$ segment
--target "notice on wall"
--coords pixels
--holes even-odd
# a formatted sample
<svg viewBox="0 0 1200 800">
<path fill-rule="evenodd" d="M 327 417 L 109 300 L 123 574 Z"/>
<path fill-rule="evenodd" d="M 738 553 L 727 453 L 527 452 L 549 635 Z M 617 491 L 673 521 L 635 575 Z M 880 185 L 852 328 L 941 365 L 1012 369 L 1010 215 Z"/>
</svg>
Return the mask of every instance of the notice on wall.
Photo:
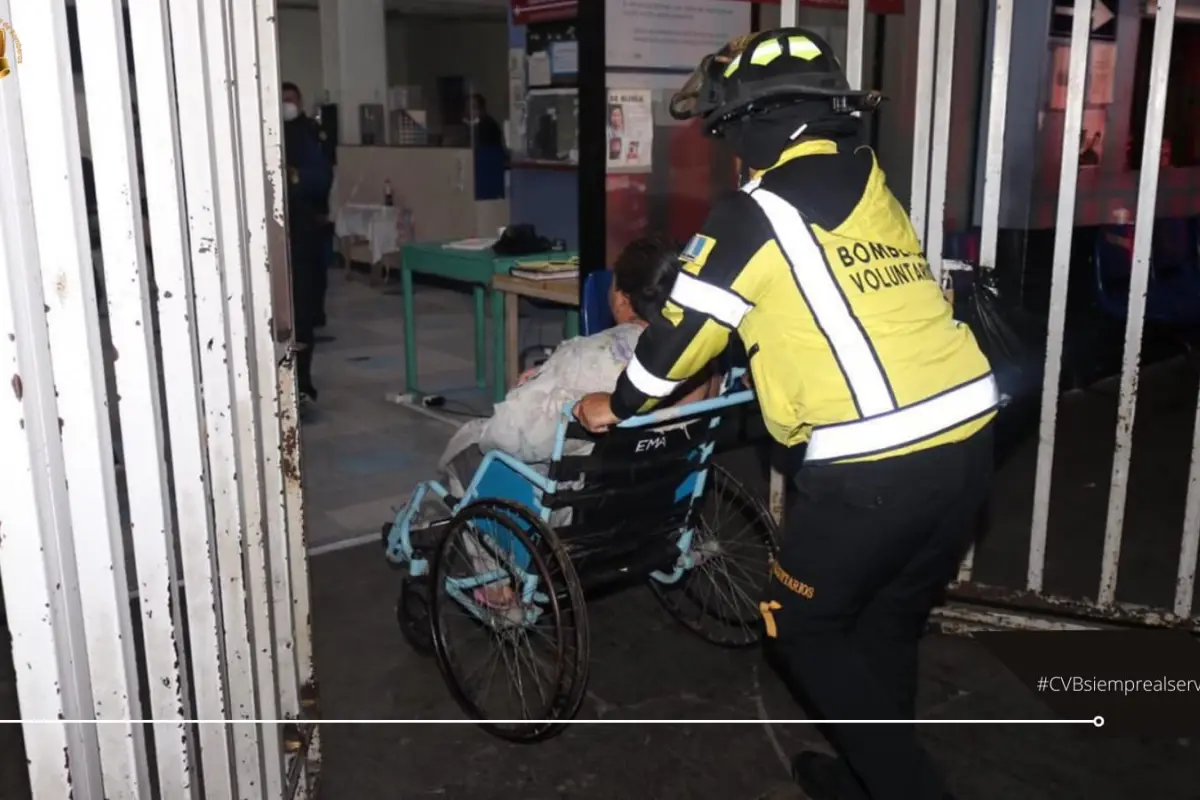
<svg viewBox="0 0 1200 800">
<path fill-rule="evenodd" d="M 509 112 L 506 134 L 508 149 L 523 153 L 525 136 L 524 126 L 525 120 L 526 74 L 525 52 L 523 48 L 509 49 L 508 57 Z"/>
<path fill-rule="evenodd" d="M 1088 84 L 1087 105 L 1110 105 L 1114 99 L 1115 66 L 1116 60 L 1116 44 L 1112 42 L 1091 42 Z"/>
<path fill-rule="evenodd" d="M 606 7 L 606 63 L 609 68 L 628 68 L 693 70 L 705 56 L 718 50 L 734 37 L 745 34 L 751 27 L 751 3 L 730 2 L 726 0 L 608 0 Z"/>
<path fill-rule="evenodd" d="M 648 90 L 624 90 L 610 89 L 608 93 L 608 117 L 607 134 L 608 170 L 646 169 L 652 165 L 653 120 L 652 93 Z"/>
<path fill-rule="evenodd" d="M 1052 50 L 1051 84 L 1049 96 L 1049 109 L 1054 110 L 1062 110 L 1066 108 L 1069 80 L 1069 65 L 1070 47 L 1065 45 L 1055 45 Z"/>
<path fill-rule="evenodd" d="M 544 51 L 528 56 L 528 73 L 527 78 L 529 87 L 546 87 L 552 84 L 552 76 L 549 53 Z"/>
<path fill-rule="evenodd" d="M 561 41 L 550 44 L 550 68 L 553 76 L 569 76 L 578 74 L 578 43 L 574 41 Z"/>
</svg>

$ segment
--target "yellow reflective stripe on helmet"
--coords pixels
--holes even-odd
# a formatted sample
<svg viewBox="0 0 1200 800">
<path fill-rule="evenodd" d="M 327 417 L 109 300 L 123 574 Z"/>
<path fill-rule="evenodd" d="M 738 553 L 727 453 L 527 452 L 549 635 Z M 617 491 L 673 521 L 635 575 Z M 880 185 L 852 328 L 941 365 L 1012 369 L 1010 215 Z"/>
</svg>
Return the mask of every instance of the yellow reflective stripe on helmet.
<svg viewBox="0 0 1200 800">
<path fill-rule="evenodd" d="M 739 68 L 741 60 L 741 54 L 737 54 L 728 65 L 723 73 L 724 77 L 728 78 Z"/>
<path fill-rule="evenodd" d="M 807 61 L 811 61 L 821 55 L 821 51 L 819 47 L 807 37 L 801 36 L 793 36 L 788 37 L 789 51 L 790 55 Z"/>
<path fill-rule="evenodd" d="M 750 63 L 759 66 L 764 66 L 769 64 L 783 54 L 783 48 L 780 40 L 776 39 L 761 42 L 751 54 Z"/>
<path fill-rule="evenodd" d="M 758 66 L 767 66 L 783 54 L 783 39 L 771 39 L 758 44 L 750 55 L 749 63 Z M 789 56 L 811 61 L 820 56 L 822 52 L 818 45 L 806 36 L 791 36 L 787 38 Z M 724 77 L 728 78 L 741 67 L 741 56 L 739 52 L 731 61 L 724 71 Z"/>
</svg>

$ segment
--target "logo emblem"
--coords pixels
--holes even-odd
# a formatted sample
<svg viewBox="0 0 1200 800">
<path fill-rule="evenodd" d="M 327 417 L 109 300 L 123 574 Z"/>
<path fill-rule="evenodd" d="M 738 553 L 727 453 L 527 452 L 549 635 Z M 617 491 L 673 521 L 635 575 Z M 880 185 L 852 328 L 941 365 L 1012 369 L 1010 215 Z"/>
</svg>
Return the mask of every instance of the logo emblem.
<svg viewBox="0 0 1200 800">
<path fill-rule="evenodd" d="M 0 80 L 11 74 L 13 66 L 22 62 L 22 50 L 20 41 L 8 20 L 0 20 Z"/>
</svg>

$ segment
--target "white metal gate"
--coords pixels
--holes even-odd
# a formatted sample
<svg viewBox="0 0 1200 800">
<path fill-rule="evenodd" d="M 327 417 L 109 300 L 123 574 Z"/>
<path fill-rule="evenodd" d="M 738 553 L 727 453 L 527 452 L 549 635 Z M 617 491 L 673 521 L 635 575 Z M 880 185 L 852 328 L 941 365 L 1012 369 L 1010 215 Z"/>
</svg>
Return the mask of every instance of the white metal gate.
<svg viewBox="0 0 1200 800">
<path fill-rule="evenodd" d="M 983 585 L 973 581 L 973 552 L 964 561 L 951 596 L 959 601 L 938 611 L 954 628 L 1003 627 L 1066 628 L 1121 623 L 1200 629 L 1200 612 L 1193 612 L 1200 533 L 1200 402 L 1198 398 L 1185 512 L 1172 606 L 1164 609 L 1130 605 L 1117 601 L 1118 570 L 1124 525 L 1150 263 L 1152 224 L 1138 225 L 1135 233 L 1114 455 L 1110 480 L 1101 572 L 1095 597 L 1062 597 L 1048 594 L 1044 586 L 1051 486 L 1064 340 L 1068 276 L 1077 204 L 1080 145 L 1094 0 L 1073 0 L 1069 69 L 1053 254 L 1053 269 L 1032 520 L 1025 587 L 1019 589 Z M 947 183 L 948 175 L 957 0 L 911 0 L 905 13 L 919 13 L 911 214 L 936 275 L 953 266 L 942 258 Z M 991 58 L 982 71 L 989 90 L 979 266 L 986 271 L 996 267 L 1014 8 L 1016 0 L 991 0 L 992 38 Z M 1148 11 L 1155 11 L 1149 87 L 1135 220 L 1151 222 L 1155 217 L 1172 39 L 1176 18 L 1176 0 L 1148 0 Z M 853 87 L 861 86 L 866 0 L 848 0 L 847 74 Z M 783 24 L 803 23 L 802 1 L 783 0 Z M 782 478 L 772 476 L 772 511 L 782 513 Z M 1044 36 L 1043 30 L 1020 32 L 1024 36 Z"/>
<path fill-rule="evenodd" d="M 0 79 L 0 482 L 0 565 L 31 783 L 36 798 L 278 798 L 306 796 L 318 769 L 308 591 L 285 224 L 275 0 L 128 0 L 129 53 L 121 0 L 75 0 L 98 215 L 88 221 L 65 0 L 0 0 L 11 73 Z"/>
</svg>

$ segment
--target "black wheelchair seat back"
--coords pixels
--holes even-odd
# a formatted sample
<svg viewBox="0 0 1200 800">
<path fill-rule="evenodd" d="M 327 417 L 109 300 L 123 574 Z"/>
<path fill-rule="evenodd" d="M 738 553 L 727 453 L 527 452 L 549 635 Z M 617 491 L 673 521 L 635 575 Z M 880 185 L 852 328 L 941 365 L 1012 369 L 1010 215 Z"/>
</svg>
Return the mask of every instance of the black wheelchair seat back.
<svg viewBox="0 0 1200 800">
<path fill-rule="evenodd" d="M 552 464 L 550 476 L 558 485 L 558 491 L 542 500 L 550 509 L 571 508 L 571 522 L 556 529 L 583 574 L 592 571 L 588 565 L 602 555 L 605 562 L 620 561 L 627 572 L 638 573 L 641 567 L 653 569 L 678 554 L 671 548 L 680 531 L 688 524 L 695 496 L 701 492 L 717 429 L 728 411 L 726 407 L 705 408 L 699 403 L 696 411 L 630 428 L 619 427 L 594 437 L 573 420 L 564 431 L 566 440 L 593 442 L 592 450 L 587 455 L 563 456 Z"/>
</svg>

